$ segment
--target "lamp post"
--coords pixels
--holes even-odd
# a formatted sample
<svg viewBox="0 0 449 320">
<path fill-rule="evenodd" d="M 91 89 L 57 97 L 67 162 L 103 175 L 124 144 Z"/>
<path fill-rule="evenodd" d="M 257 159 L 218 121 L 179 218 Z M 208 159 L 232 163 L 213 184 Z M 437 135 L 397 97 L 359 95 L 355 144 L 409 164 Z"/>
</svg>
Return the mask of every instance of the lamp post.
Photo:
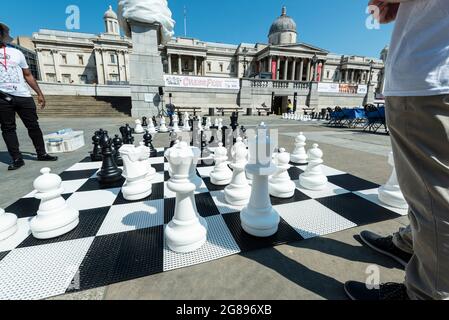
<svg viewBox="0 0 449 320">
<path fill-rule="evenodd" d="M 243 62 L 244 66 L 244 72 L 243 76 L 245 79 L 247 72 L 247 66 L 248 62 L 247 57 L 249 50 L 246 48 L 244 48 L 242 52 L 243 52 L 244 58 Z"/>
<path fill-rule="evenodd" d="M 370 70 L 369 74 L 368 85 L 371 85 L 372 83 L 372 73 L 375 63 L 372 59 L 370 62 Z"/>
<path fill-rule="evenodd" d="M 317 68 L 318 57 L 315 53 L 314 56 L 312 58 L 313 67 L 314 69 L 313 78 L 312 82 L 315 82 L 316 80 L 317 71 L 316 67 Z"/>
</svg>

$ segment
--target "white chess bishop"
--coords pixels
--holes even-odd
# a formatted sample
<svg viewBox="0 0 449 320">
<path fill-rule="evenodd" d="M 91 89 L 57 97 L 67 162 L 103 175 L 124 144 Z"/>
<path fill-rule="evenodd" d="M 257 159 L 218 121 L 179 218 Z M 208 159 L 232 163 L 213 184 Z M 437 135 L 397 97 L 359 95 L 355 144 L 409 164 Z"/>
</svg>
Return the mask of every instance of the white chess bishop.
<svg viewBox="0 0 449 320">
<path fill-rule="evenodd" d="M 151 135 L 152 133 L 152 135 L 157 133 L 157 131 L 155 127 L 154 123 L 152 119 L 149 119 L 148 128 L 147 126 L 147 130 Z"/>
<path fill-rule="evenodd" d="M 160 119 L 160 123 L 159 132 L 163 133 L 167 133 L 169 131 L 166 125 L 166 122 L 165 117 L 162 116 Z"/>
<path fill-rule="evenodd" d="M 291 155 L 291 162 L 295 164 L 300 164 L 304 165 L 308 163 L 308 156 L 305 147 L 306 147 L 306 143 L 307 139 L 302 132 L 295 138 L 295 148 L 292 154 Z"/>
<path fill-rule="evenodd" d="M 132 145 L 125 145 L 120 148 L 119 152 L 123 160 L 124 167 L 122 176 L 126 179 L 126 181 L 122 188 L 123 197 L 129 201 L 135 201 L 143 199 L 151 195 L 152 193 L 152 184 L 149 177 L 150 173 L 149 170 L 150 170 L 148 162 L 149 159 L 150 149 L 141 144 L 138 148 Z"/>
<path fill-rule="evenodd" d="M 31 220 L 30 226 L 33 236 L 38 239 L 49 239 L 61 236 L 71 231 L 77 227 L 79 223 L 79 211 L 67 206 L 66 200 L 61 195 L 64 191 L 61 178 L 57 174 L 52 174 L 50 168 L 44 168 L 40 171 L 42 175 L 35 179 L 34 183 L 34 187 L 37 192 L 34 197 L 41 201 L 37 214 L 38 215 Z"/>
<path fill-rule="evenodd" d="M 143 127 L 142 124 L 141 120 L 137 119 L 136 121 L 135 119 L 135 123 L 136 125 L 134 131 L 137 134 L 143 134 L 145 132 Z"/>
<path fill-rule="evenodd" d="M 291 168 L 290 161 L 290 154 L 286 152 L 285 148 L 281 148 L 275 158 L 275 162 L 277 167 L 277 171 L 269 180 L 269 193 L 274 197 L 286 199 L 293 197 L 296 189 L 296 185 L 291 179 L 287 170 Z"/>
<path fill-rule="evenodd" d="M 308 155 L 309 162 L 306 171 L 300 175 L 300 184 L 303 188 L 314 191 L 319 191 L 324 190 L 327 186 L 328 180 L 322 169 L 323 159 L 323 152 L 319 148 L 319 144 L 314 144 L 312 149 L 309 150 Z"/>
<path fill-rule="evenodd" d="M 400 188 L 398 180 L 395 166 L 393 153 L 391 152 L 389 155 L 388 161 L 389 165 L 393 168 L 390 178 L 387 183 L 383 186 L 379 188 L 379 200 L 383 203 L 395 208 L 406 209 L 409 207 L 404 197 Z"/>
<path fill-rule="evenodd" d="M 232 171 L 228 168 L 228 162 L 227 149 L 224 147 L 222 142 L 220 142 L 218 147 L 215 149 L 214 156 L 215 166 L 212 172 L 210 173 L 211 183 L 218 186 L 223 186 L 227 185 L 231 182 L 233 175 Z"/>
<path fill-rule="evenodd" d="M 253 181 L 251 194 L 249 204 L 242 210 L 240 215 L 243 229 L 247 233 L 256 237 L 269 237 L 277 233 L 280 221 L 280 217 L 277 211 L 273 209 L 269 194 L 268 177 L 277 170 L 272 160 L 272 148 L 270 139 L 267 128 L 263 122 L 257 129 L 257 136 L 249 138 L 250 158 L 249 163 L 246 168 L 247 172 L 253 176 Z"/>
<path fill-rule="evenodd" d="M 236 142 L 233 147 L 231 152 L 232 154 L 232 162 L 230 165 L 233 170 L 233 176 L 230 185 L 226 187 L 224 191 L 226 200 L 229 204 L 238 206 L 242 206 L 248 204 L 251 193 L 251 188 L 248 183 L 245 172 L 246 165 L 248 164 L 248 151 L 245 144 L 242 142 L 242 138 L 238 137 Z"/>
<path fill-rule="evenodd" d="M 167 226 L 165 230 L 165 237 L 168 247 L 173 251 L 179 253 L 186 253 L 195 251 L 202 247 L 207 241 L 207 232 L 208 228 L 206 220 L 199 215 L 197 209 L 195 201 L 194 192 L 197 186 L 189 180 L 189 173 L 192 171 L 192 167 L 196 169 L 196 164 L 201 152 L 198 148 L 192 148 L 188 146 L 186 142 L 180 142 L 168 150 L 165 155 L 171 168 L 172 173 L 172 177 L 167 184 L 168 189 L 176 193 L 176 200 L 175 211 L 173 219 Z"/>
<path fill-rule="evenodd" d="M 0 208 L 0 241 L 4 240 L 10 237 L 16 233 L 18 229 L 17 222 L 17 216 L 13 214 L 9 213 L 6 213 L 4 209 Z"/>
</svg>

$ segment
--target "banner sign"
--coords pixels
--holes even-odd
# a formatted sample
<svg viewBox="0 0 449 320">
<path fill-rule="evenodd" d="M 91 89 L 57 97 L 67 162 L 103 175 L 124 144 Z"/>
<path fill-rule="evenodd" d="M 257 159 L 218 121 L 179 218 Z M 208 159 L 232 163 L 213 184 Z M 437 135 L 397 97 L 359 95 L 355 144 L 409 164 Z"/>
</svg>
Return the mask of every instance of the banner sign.
<svg viewBox="0 0 449 320">
<path fill-rule="evenodd" d="M 337 83 L 324 83 L 320 82 L 319 84 L 318 82 L 318 92 L 329 93 L 339 93 L 340 91 L 340 85 Z"/>
<path fill-rule="evenodd" d="M 366 85 L 359 85 L 358 88 L 357 94 L 367 94 L 368 90 L 368 86 Z"/>
<path fill-rule="evenodd" d="M 240 83 L 239 79 L 233 78 L 214 78 L 206 77 L 186 76 L 168 75 L 164 75 L 165 86 L 171 87 L 194 88 L 218 89 L 231 90 L 240 90 Z"/>
</svg>

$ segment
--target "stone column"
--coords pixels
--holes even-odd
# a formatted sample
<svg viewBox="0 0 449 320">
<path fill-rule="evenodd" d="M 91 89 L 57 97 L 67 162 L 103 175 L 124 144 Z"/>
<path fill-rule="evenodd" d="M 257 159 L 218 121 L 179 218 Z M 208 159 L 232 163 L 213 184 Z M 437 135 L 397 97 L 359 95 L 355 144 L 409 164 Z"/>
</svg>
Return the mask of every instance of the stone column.
<svg viewBox="0 0 449 320">
<path fill-rule="evenodd" d="M 268 72 L 270 72 L 271 74 L 272 70 L 272 60 L 273 62 L 272 56 L 269 56 L 268 61 Z"/>
<path fill-rule="evenodd" d="M 302 58 L 300 59 L 300 63 L 299 78 L 298 76 L 299 81 L 303 81 L 304 65 L 304 59 Z"/>
<path fill-rule="evenodd" d="M 325 71 L 326 61 L 322 61 L 321 76 L 321 80 L 320 78 L 321 82 L 322 82 L 325 76 Z"/>
<path fill-rule="evenodd" d="M 197 67 L 198 69 L 197 61 L 197 57 L 194 57 L 194 75 L 197 76 L 198 74 L 198 72 Z"/>
<path fill-rule="evenodd" d="M 280 61 L 280 56 L 278 56 L 277 59 L 276 74 L 276 80 L 280 80 L 280 65 L 281 59 Z"/>
<path fill-rule="evenodd" d="M 107 60 L 105 52 L 105 50 L 101 50 L 102 63 L 103 71 L 102 69 L 103 73 L 104 84 L 107 84 L 108 79 L 107 68 Z"/>
<path fill-rule="evenodd" d="M 288 73 L 289 65 L 289 61 L 288 57 L 286 57 L 284 70 L 284 80 L 288 80 Z"/>
<path fill-rule="evenodd" d="M 61 81 L 62 82 L 60 70 L 59 61 L 59 51 L 57 50 L 53 50 L 51 51 L 52 53 L 54 66 L 56 79 L 57 82 Z"/>
<path fill-rule="evenodd" d="M 206 74 L 206 58 L 203 58 L 202 65 L 202 75 L 205 76 Z"/>
<path fill-rule="evenodd" d="M 296 79 L 296 64 L 297 60 L 294 58 L 292 63 L 293 63 L 292 69 L 292 73 L 291 80 L 295 81 Z"/>
<path fill-rule="evenodd" d="M 313 67 L 313 80 L 315 81 L 319 80 L 317 79 L 318 71 L 319 61 L 317 61 L 317 62 Z"/>
<path fill-rule="evenodd" d="M 180 55 L 178 55 L 178 75 L 182 75 L 182 56 Z"/>
<path fill-rule="evenodd" d="M 307 70 L 306 81 L 311 81 L 311 73 L 312 63 L 310 59 L 308 59 Z"/>
<path fill-rule="evenodd" d="M 43 62 L 42 53 L 42 49 L 36 49 L 37 55 L 38 55 L 37 59 L 38 63 L 38 75 L 40 75 L 40 79 L 38 79 L 36 80 L 48 81 L 48 79 L 46 79 L 45 67 Z"/>
<path fill-rule="evenodd" d="M 354 76 L 355 72 L 354 71 L 356 70 L 351 70 L 351 83 L 354 83 Z"/>
<path fill-rule="evenodd" d="M 168 54 L 168 74 L 172 74 L 172 59 L 171 54 Z"/>
</svg>

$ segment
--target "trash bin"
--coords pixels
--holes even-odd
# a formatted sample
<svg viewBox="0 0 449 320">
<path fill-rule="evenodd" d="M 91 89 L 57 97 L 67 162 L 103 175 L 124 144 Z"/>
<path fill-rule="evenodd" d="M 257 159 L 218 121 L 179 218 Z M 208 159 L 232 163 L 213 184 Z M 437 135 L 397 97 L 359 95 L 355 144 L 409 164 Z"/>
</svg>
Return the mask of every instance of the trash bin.
<svg viewBox="0 0 449 320">
<path fill-rule="evenodd" d="M 247 114 L 246 112 L 247 116 L 252 116 L 253 114 L 253 109 L 251 108 L 247 108 Z"/>
<path fill-rule="evenodd" d="M 209 108 L 209 116 L 215 116 L 215 108 Z"/>
</svg>

